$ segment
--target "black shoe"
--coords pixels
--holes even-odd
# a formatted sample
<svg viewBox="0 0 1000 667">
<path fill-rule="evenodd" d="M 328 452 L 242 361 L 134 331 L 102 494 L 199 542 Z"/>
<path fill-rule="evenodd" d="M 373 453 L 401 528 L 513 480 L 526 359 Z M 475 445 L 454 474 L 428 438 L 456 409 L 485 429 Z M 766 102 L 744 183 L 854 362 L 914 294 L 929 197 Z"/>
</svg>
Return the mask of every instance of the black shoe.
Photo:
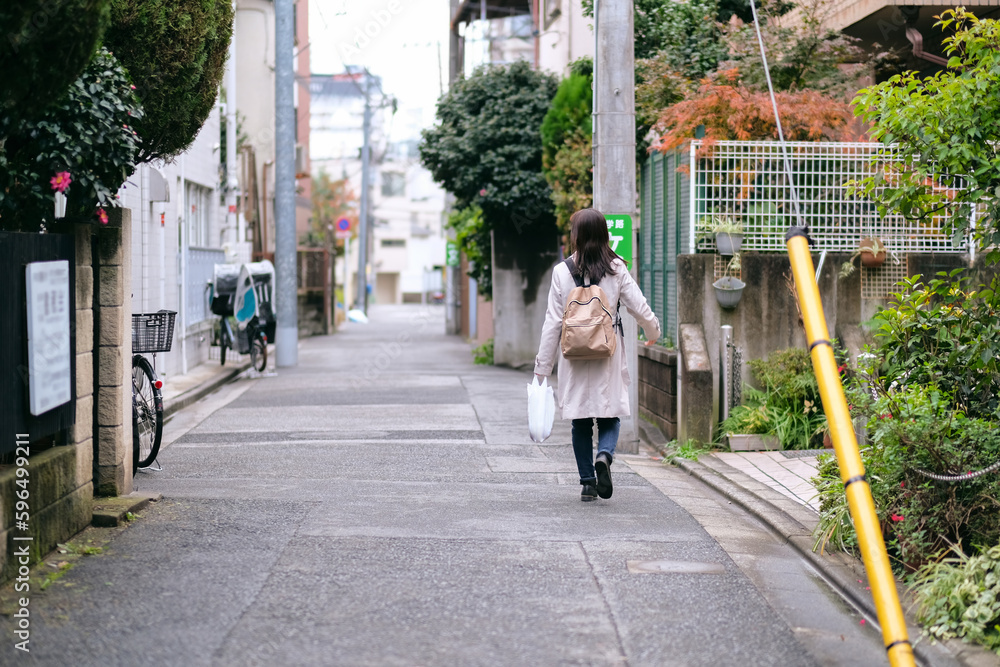
<svg viewBox="0 0 1000 667">
<path fill-rule="evenodd" d="M 581 497 L 581 501 L 588 502 L 597 500 L 598 496 L 598 492 L 596 487 L 589 484 L 585 484 L 582 488 Z"/>
<path fill-rule="evenodd" d="M 611 498 L 613 493 L 613 487 L 610 472 L 611 459 L 607 453 L 601 452 L 597 456 L 595 463 L 595 467 L 597 479 L 596 491 L 600 498 L 605 499 Z"/>
</svg>

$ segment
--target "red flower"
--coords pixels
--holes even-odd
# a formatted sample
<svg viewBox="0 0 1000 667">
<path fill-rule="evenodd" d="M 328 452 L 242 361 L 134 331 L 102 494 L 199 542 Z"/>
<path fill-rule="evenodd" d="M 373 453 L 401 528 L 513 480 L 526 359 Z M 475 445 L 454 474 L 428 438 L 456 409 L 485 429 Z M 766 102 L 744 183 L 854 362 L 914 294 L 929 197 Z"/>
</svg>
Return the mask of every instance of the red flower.
<svg viewBox="0 0 1000 667">
<path fill-rule="evenodd" d="M 900 487 L 903 488 L 905 488 L 905 481 L 904 481 L 900 483 Z"/>
<path fill-rule="evenodd" d="M 71 176 L 69 172 L 65 171 L 61 171 L 56 173 L 54 177 L 50 181 L 52 189 L 61 193 L 64 193 L 71 183 Z"/>
<path fill-rule="evenodd" d="M 97 208 L 96 214 L 102 225 L 103 224 L 108 224 L 108 216 L 106 212 L 103 208 Z"/>
<path fill-rule="evenodd" d="M 894 522 L 900 522 L 904 520 L 904 518 L 902 515 L 892 514 L 890 518 Z"/>
</svg>

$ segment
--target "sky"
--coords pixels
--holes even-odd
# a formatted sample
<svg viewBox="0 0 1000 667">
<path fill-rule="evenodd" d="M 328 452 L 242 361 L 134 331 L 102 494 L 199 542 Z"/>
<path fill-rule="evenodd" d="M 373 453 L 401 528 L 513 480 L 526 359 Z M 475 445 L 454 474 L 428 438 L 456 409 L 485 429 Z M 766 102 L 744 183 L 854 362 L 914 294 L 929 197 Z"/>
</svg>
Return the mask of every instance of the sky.
<svg viewBox="0 0 1000 667">
<path fill-rule="evenodd" d="M 393 134 L 395 140 L 408 139 L 406 126 L 413 122 L 412 109 L 423 109 L 419 125 L 428 126 L 433 122 L 434 106 L 441 92 L 441 85 L 447 86 L 448 68 L 449 0 L 310 0 L 310 35 L 311 69 L 314 74 L 331 74 L 345 71 L 345 66 L 366 66 L 372 74 L 382 77 L 384 92 L 398 98 L 400 111 Z"/>
</svg>

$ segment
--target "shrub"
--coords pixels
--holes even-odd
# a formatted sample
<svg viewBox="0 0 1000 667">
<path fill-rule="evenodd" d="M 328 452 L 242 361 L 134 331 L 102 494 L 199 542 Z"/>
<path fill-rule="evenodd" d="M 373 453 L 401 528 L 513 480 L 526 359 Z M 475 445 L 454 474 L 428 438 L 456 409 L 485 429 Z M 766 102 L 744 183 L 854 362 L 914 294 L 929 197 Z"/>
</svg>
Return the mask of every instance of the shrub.
<svg viewBox="0 0 1000 667">
<path fill-rule="evenodd" d="M 1000 654 L 1000 545 L 995 545 L 977 556 L 968 557 L 959 552 L 957 557 L 927 564 L 915 577 L 919 621 L 926 626 L 927 633 L 939 639 L 958 637 L 981 644 Z"/>
<path fill-rule="evenodd" d="M 478 365 L 494 365 L 494 339 L 490 338 L 483 344 L 473 349 L 474 363 Z"/>
<path fill-rule="evenodd" d="M 734 409 L 720 429 L 720 433 L 753 433 L 777 436 L 786 449 L 805 449 L 821 445 L 826 422 L 821 406 L 818 387 L 808 351 L 800 348 L 790 348 L 771 354 L 767 360 L 757 359 L 749 362 L 751 373 L 761 388 L 744 387 L 744 403 Z"/>
<path fill-rule="evenodd" d="M 877 156 L 872 175 L 855 184 L 860 193 L 877 201 L 880 213 L 899 212 L 908 219 L 928 222 L 945 212 L 952 214 L 945 221 L 958 239 L 970 229 L 971 220 L 976 219 L 974 232 L 992 261 L 1000 260 L 1000 198 L 995 196 L 1000 183 L 1000 156 L 994 150 L 1000 135 L 1000 98 L 994 93 L 1000 86 L 1000 20 L 978 19 L 963 8 L 944 11 L 936 27 L 955 30 L 944 42 L 949 61 L 945 70 L 925 79 L 912 70 L 860 91 L 854 101 L 855 113 L 874 125 L 872 138 L 893 145 L 891 154 Z M 883 162 L 906 165 L 905 169 L 887 169 Z M 962 187 L 957 189 L 952 175 L 961 175 Z"/>
<path fill-rule="evenodd" d="M 0 52 L 0 71 L 4 74 L 0 88 L 0 139 L 13 128 L 20 119 L 30 120 L 64 95 L 91 60 L 108 23 L 111 0 L 19 0 L 0 3 L 0 35 L 5 43 Z"/>
<path fill-rule="evenodd" d="M 574 72 L 561 82 L 542 123 L 540 131 L 543 151 L 542 158 L 543 172 L 550 187 L 557 225 L 561 234 L 566 235 L 569 231 L 569 218 L 575 211 L 593 206 L 592 122 L 592 63 L 589 63 L 589 72 L 585 74 Z"/>
<path fill-rule="evenodd" d="M 1000 542 L 1000 480 L 997 475 L 965 476 L 1000 461 L 1000 425 L 996 394 L 1000 386 L 996 355 L 1000 310 L 996 286 L 973 293 L 955 273 L 924 283 L 919 276 L 901 283 L 905 288 L 873 319 L 876 348 L 847 389 L 853 413 L 866 421 L 868 445 L 861 453 L 893 565 L 899 571 L 915 571 L 951 547 L 972 554 L 983 547 Z M 821 470 L 821 533 L 840 530 L 835 519 L 844 488 Z M 927 473 L 958 478 L 953 481 L 934 480 Z"/>
<path fill-rule="evenodd" d="M 215 104 L 218 89 L 224 73 L 233 26 L 232 3 L 228 0 L 112 0 L 112 22 L 104 38 L 104 44 L 122 62 L 134 81 L 145 115 L 136 125 L 140 140 L 139 163 L 176 156 L 192 143 Z"/>
<path fill-rule="evenodd" d="M 37 230 L 40 221 L 53 219 L 53 187 L 50 181 L 58 172 L 69 172 L 72 182 L 67 191 L 67 215 L 93 217 L 95 207 L 117 206 L 116 193 L 134 169 L 138 140 L 131 124 L 142 115 L 125 71 L 111 54 L 101 49 L 61 101 L 48 107 L 37 121 L 20 121 L 6 140 L 6 164 L 0 167 L 0 208 L 3 212 L 4 229 Z"/>
<path fill-rule="evenodd" d="M 462 209 L 456 210 L 449 214 L 449 218 L 446 226 L 456 232 L 456 242 L 463 250 L 469 263 L 468 274 L 477 281 L 477 289 L 480 295 L 488 299 L 492 299 L 492 272 L 490 271 L 491 239 L 489 231 L 485 226 L 481 209 L 476 204 Z"/>
</svg>

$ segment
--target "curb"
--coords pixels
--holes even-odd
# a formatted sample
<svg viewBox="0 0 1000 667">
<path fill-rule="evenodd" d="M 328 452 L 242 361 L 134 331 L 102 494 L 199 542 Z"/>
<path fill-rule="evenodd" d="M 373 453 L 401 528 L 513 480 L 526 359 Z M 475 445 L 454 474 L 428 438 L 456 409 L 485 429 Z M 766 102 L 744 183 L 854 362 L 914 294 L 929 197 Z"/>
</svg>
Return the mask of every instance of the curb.
<svg viewBox="0 0 1000 667">
<path fill-rule="evenodd" d="M 135 492 L 122 496 L 94 499 L 92 525 L 96 527 L 113 527 L 121 525 L 126 522 L 126 514 L 138 512 L 148 506 L 150 502 L 157 502 L 162 499 L 162 493 L 146 494 Z"/>
<path fill-rule="evenodd" d="M 864 583 L 867 579 L 863 564 L 857 559 L 845 553 L 832 553 L 822 556 L 814 552 L 812 530 L 778 504 L 794 503 L 780 494 L 721 461 L 715 467 L 691 460 L 677 459 L 674 465 L 734 502 L 765 524 L 772 533 L 788 544 L 813 567 L 833 590 L 878 628 L 877 611 L 872 597 Z M 909 636 L 913 644 L 913 652 L 918 664 L 928 667 L 987 667 L 997 665 L 996 656 L 980 647 L 957 640 L 940 641 L 927 638 L 910 614 L 904 611 Z M 665 455 L 665 439 L 654 426 L 640 422 L 640 441 Z M 900 597 L 905 605 L 909 596 L 906 588 L 897 580 Z"/>
<path fill-rule="evenodd" d="M 196 386 L 177 396 L 164 402 L 164 408 L 163 412 L 164 420 L 176 412 L 196 402 L 205 396 L 215 391 L 220 387 L 230 382 L 243 372 L 250 368 L 250 362 L 248 361 L 234 367 L 229 370 L 214 377 L 208 381 Z"/>
</svg>

